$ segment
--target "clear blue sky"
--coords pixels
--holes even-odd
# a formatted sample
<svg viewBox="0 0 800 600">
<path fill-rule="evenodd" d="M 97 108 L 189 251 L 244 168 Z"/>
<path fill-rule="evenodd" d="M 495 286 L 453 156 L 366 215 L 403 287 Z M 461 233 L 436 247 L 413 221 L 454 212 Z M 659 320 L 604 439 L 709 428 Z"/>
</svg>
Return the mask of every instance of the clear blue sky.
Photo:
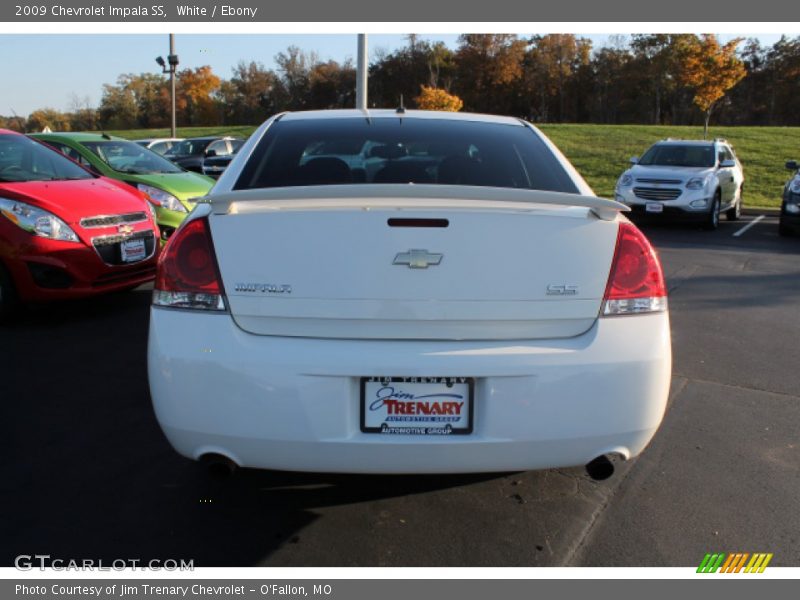
<svg viewBox="0 0 800 600">
<path fill-rule="evenodd" d="M 103 83 L 114 83 L 121 73 L 158 72 L 154 58 L 168 53 L 168 38 L 167 34 L 151 35 L 134 34 L 126 35 L 75 34 L 67 35 L 24 35 L 2 34 L 0 38 L 0 56 L 6 57 L 2 69 L 4 83 L 0 98 L 0 115 L 13 115 L 12 111 L 24 117 L 37 108 L 49 107 L 67 111 L 71 106 L 73 95 L 81 99 L 87 98 L 92 106 L 97 106 L 101 97 Z M 274 55 L 295 44 L 306 51 L 315 51 L 322 60 L 356 58 L 356 36 L 340 34 L 281 35 L 275 34 L 219 34 L 209 35 L 181 34 L 176 36 L 176 49 L 183 68 L 210 65 L 216 74 L 224 78 L 230 77 L 232 67 L 240 60 L 256 60 L 268 67 L 274 67 Z M 392 51 L 406 44 L 405 36 L 369 34 L 370 60 L 378 49 Z M 456 46 L 458 36 L 453 34 L 419 36 L 424 39 L 440 40 L 452 47 Z M 589 35 L 596 47 L 605 44 L 607 35 Z M 757 36 L 766 44 L 774 43 L 778 35 Z M 720 36 L 724 39 L 734 36 Z"/>
</svg>

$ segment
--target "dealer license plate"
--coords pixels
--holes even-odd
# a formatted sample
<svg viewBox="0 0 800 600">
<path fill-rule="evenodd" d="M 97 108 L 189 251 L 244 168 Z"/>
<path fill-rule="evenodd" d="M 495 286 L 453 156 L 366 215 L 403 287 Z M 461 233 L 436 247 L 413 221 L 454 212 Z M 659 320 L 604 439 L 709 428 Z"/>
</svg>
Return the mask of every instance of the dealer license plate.
<svg viewBox="0 0 800 600">
<path fill-rule="evenodd" d="M 128 240 L 121 242 L 120 248 L 121 250 L 121 258 L 122 262 L 134 262 L 142 260 L 146 258 L 145 239 L 134 239 L 132 240 Z"/>
<path fill-rule="evenodd" d="M 429 435 L 470 434 L 473 428 L 474 379 L 467 377 L 363 377 L 361 381 L 360 396 L 361 431 L 367 433 Z"/>
<path fill-rule="evenodd" d="M 646 212 L 651 213 L 662 213 L 664 208 L 661 203 L 656 203 L 652 202 L 646 204 Z"/>
</svg>

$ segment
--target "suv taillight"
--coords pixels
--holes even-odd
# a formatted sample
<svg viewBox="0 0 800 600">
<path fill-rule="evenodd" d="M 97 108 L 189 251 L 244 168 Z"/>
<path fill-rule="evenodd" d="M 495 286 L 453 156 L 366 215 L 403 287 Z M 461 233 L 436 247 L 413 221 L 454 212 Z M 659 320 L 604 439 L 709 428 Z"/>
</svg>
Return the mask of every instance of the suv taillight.
<svg viewBox="0 0 800 600">
<path fill-rule="evenodd" d="M 660 263 L 650 243 L 640 230 L 630 223 L 621 223 L 619 227 L 617 243 L 604 298 L 602 314 L 607 316 L 614 315 L 637 314 L 666 311 L 667 307 L 667 291 Z"/>
<path fill-rule="evenodd" d="M 173 235 L 166 245 L 159 258 L 153 298 L 153 305 L 165 307 L 219 311 L 225 311 L 224 292 L 209 230 L 207 219 L 202 218 L 188 222 Z"/>
</svg>

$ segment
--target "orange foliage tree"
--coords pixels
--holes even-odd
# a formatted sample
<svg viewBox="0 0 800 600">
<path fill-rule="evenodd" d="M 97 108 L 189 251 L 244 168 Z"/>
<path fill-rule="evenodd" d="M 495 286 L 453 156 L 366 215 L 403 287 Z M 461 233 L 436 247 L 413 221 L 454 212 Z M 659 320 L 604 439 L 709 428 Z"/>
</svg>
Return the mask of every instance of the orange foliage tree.
<svg viewBox="0 0 800 600">
<path fill-rule="evenodd" d="M 449 93 L 442 89 L 438 88 L 421 85 L 421 92 L 414 100 L 419 109 L 457 112 L 463 108 L 463 101 L 457 96 Z"/>
<path fill-rule="evenodd" d="M 684 41 L 681 56 L 681 82 L 694 90 L 693 102 L 704 114 L 704 138 L 707 137 L 710 117 L 715 106 L 725 95 L 727 91 L 744 78 L 747 72 L 745 66 L 735 53 L 742 38 L 737 38 L 721 46 L 714 34 L 705 34 L 699 37 L 693 37 Z"/>
<path fill-rule="evenodd" d="M 213 122 L 216 116 L 217 108 L 212 95 L 220 88 L 221 81 L 219 77 L 214 74 L 210 66 L 203 66 L 192 69 L 186 69 L 177 73 L 176 96 L 176 108 L 184 125 L 193 125 Z"/>
</svg>

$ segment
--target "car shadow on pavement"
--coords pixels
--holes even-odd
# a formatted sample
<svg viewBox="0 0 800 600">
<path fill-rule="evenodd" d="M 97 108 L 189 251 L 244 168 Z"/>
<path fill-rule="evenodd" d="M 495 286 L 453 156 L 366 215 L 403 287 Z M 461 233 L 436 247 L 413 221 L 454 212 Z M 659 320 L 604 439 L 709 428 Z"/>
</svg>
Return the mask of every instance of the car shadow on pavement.
<svg viewBox="0 0 800 600">
<path fill-rule="evenodd" d="M 0 453 L 0 505 L 5 521 L 0 539 L 1 564 L 13 566 L 16 555 L 46 554 L 60 559 L 129 560 L 193 559 L 196 566 L 246 566 L 261 563 L 280 547 L 298 542 L 302 533 L 326 508 L 369 504 L 382 499 L 398 499 L 500 480 L 504 474 L 435 476 L 358 476 L 270 472 L 244 469 L 228 480 L 214 479 L 201 465 L 177 455 L 161 433 L 151 407 L 146 372 L 149 290 L 143 289 L 84 301 L 31 307 L 0 331 L 8 356 L 2 368 L 3 422 L 13 424 L 9 432 L 10 452 Z M 372 527 L 357 516 L 352 541 L 354 545 Z M 347 564 L 347 556 L 331 557 L 331 561 Z"/>
</svg>

